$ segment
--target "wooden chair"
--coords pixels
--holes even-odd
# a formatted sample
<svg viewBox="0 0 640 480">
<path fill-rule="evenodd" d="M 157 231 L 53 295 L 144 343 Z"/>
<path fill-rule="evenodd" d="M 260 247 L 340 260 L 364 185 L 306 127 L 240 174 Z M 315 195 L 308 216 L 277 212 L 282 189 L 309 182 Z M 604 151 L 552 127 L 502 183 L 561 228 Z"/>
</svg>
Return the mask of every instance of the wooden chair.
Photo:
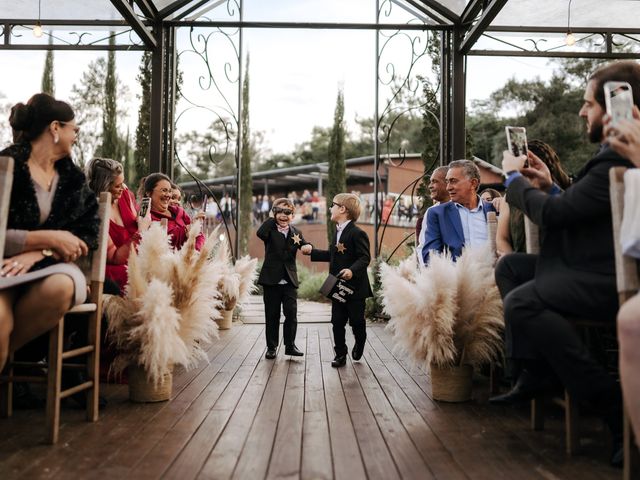
<svg viewBox="0 0 640 480">
<path fill-rule="evenodd" d="M 6 233 L 6 229 L 12 184 L 13 180 L 13 172 L 14 160 L 10 157 L 0 157 L 0 266 L 3 258 Z"/>
<path fill-rule="evenodd" d="M 47 386 L 46 415 L 47 441 L 54 445 L 58 439 L 61 400 L 76 393 L 87 390 L 86 417 L 88 421 L 98 421 L 100 325 L 102 316 L 102 294 L 105 275 L 111 195 L 107 191 L 100 194 L 99 207 L 100 225 L 98 243 L 98 248 L 88 257 L 84 257 L 78 263 L 85 274 L 90 288 L 90 294 L 86 303 L 73 307 L 65 315 L 85 315 L 88 322 L 88 332 L 87 345 L 64 352 L 63 344 L 65 316 L 61 318 L 57 326 L 50 331 L 48 361 L 44 367 L 47 371 L 46 378 L 30 376 L 14 375 L 13 368 L 17 366 L 43 368 L 42 364 L 9 361 L 5 376 L 0 377 L 1 395 L 4 399 L 1 415 L 8 418 L 12 413 L 12 381 L 42 382 L 46 380 Z M 87 381 L 65 390 L 61 388 L 62 368 L 84 368 L 87 375 Z M 86 365 L 72 364 L 64 364 L 63 361 L 83 355 L 87 356 Z"/>
<path fill-rule="evenodd" d="M 624 208 L 624 194 L 625 190 L 624 175 L 626 168 L 622 167 L 615 167 L 610 170 L 609 175 L 615 253 L 616 269 L 616 282 L 620 306 L 637 293 L 640 288 L 640 279 L 638 273 L 638 265 L 635 258 L 624 255 L 621 247 L 620 234 Z M 623 479 L 628 480 L 640 477 L 640 455 L 635 441 L 626 406 L 625 407 L 623 420 L 624 434 L 624 464 Z"/>
</svg>

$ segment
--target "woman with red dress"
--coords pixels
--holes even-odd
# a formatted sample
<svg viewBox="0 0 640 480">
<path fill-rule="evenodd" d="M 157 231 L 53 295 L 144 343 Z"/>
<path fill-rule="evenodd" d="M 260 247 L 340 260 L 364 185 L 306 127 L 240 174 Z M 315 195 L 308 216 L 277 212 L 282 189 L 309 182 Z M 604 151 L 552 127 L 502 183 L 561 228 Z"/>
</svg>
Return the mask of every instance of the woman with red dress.
<svg viewBox="0 0 640 480">
<path fill-rule="evenodd" d="M 106 277 L 116 283 L 122 295 L 128 279 L 127 266 L 130 250 L 140 241 L 140 232 L 147 229 L 151 221 L 149 215 L 145 218 L 138 218 L 138 208 L 133 194 L 124 183 L 123 167 L 118 161 L 102 158 L 95 158 L 87 165 L 87 175 L 90 187 L 98 196 L 101 191 L 110 191 L 112 198 L 112 202 L 110 214 L 109 238 L 107 254 Z"/>
<path fill-rule="evenodd" d="M 142 189 L 144 196 L 151 197 L 151 220 L 158 221 L 167 220 L 167 232 L 171 237 L 171 244 L 176 249 L 180 249 L 187 240 L 190 225 L 192 220 L 183 208 L 177 205 L 171 205 L 172 190 L 171 181 L 166 175 L 159 173 L 153 173 L 146 177 L 142 183 Z M 201 232 L 196 239 L 195 248 L 199 251 L 204 243 L 205 239 Z M 192 219 L 203 221 L 204 217 L 204 213 L 200 212 Z"/>
</svg>

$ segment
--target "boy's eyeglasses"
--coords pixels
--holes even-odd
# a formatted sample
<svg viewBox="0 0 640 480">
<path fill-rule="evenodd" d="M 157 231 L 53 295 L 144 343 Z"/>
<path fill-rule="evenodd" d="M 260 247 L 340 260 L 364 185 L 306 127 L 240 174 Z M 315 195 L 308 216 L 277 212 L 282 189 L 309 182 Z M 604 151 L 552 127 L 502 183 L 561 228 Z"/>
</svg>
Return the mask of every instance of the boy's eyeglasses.
<svg viewBox="0 0 640 480">
<path fill-rule="evenodd" d="M 273 210 L 274 214 L 279 214 L 281 213 L 285 215 L 289 215 L 293 214 L 293 210 L 289 209 L 290 208 L 273 207 Z"/>
<path fill-rule="evenodd" d="M 332 206 L 336 206 L 341 207 L 344 206 L 335 202 L 332 202 Z"/>
</svg>

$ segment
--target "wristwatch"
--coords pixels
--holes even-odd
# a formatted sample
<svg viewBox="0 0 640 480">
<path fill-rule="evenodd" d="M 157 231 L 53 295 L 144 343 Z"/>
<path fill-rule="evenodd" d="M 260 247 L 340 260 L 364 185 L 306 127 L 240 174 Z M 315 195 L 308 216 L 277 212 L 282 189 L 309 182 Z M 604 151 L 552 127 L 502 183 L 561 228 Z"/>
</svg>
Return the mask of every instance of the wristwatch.
<svg viewBox="0 0 640 480">
<path fill-rule="evenodd" d="M 52 250 L 47 248 L 48 249 L 42 249 L 42 251 L 41 252 L 44 257 L 51 257 L 53 256 L 53 252 Z"/>
</svg>

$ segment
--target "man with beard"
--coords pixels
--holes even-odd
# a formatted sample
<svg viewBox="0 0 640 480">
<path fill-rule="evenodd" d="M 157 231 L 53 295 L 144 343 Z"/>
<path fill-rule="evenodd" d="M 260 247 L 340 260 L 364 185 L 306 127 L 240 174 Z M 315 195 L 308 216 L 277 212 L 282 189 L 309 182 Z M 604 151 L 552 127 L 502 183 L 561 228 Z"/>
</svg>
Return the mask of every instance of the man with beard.
<svg viewBox="0 0 640 480">
<path fill-rule="evenodd" d="M 510 404 L 530 399 L 558 379 L 576 400 L 588 403 L 600 413 L 612 432 L 614 441 L 611 462 L 617 465 L 622 463 L 621 395 L 618 383 L 593 359 L 568 318 L 579 317 L 614 322 L 618 310 L 608 173 L 610 168 L 618 166 L 632 167 L 631 163 L 610 149 L 603 134 L 603 118 L 605 111 L 603 85 L 608 81 L 625 81 L 631 84 L 636 105 L 640 102 L 640 65 L 632 60 L 610 64 L 594 72 L 588 82 L 579 115 L 585 119 L 590 142 L 603 144 L 597 155 L 586 163 L 574 183 L 564 193 L 552 183 L 548 168 L 533 154 L 529 154 L 530 168 L 524 168 L 525 157 L 514 157 L 506 151 L 503 160 L 509 202 L 522 210 L 533 222 L 541 227 L 543 236 L 539 255 L 515 253 L 503 257 L 496 267 L 496 281 L 504 301 L 507 357 L 517 364 L 520 374 L 511 392 L 489 399 L 493 404 Z"/>
<path fill-rule="evenodd" d="M 446 175 L 448 170 L 448 166 L 439 166 L 431 174 L 428 188 L 431 201 L 433 202 L 433 206 L 449 201 L 449 193 L 447 192 Z M 416 234 L 417 242 L 416 253 L 419 262 L 423 267 L 424 263 L 422 252 L 426 239 L 427 221 L 427 217 L 426 213 L 418 218 L 416 228 Z"/>
</svg>

